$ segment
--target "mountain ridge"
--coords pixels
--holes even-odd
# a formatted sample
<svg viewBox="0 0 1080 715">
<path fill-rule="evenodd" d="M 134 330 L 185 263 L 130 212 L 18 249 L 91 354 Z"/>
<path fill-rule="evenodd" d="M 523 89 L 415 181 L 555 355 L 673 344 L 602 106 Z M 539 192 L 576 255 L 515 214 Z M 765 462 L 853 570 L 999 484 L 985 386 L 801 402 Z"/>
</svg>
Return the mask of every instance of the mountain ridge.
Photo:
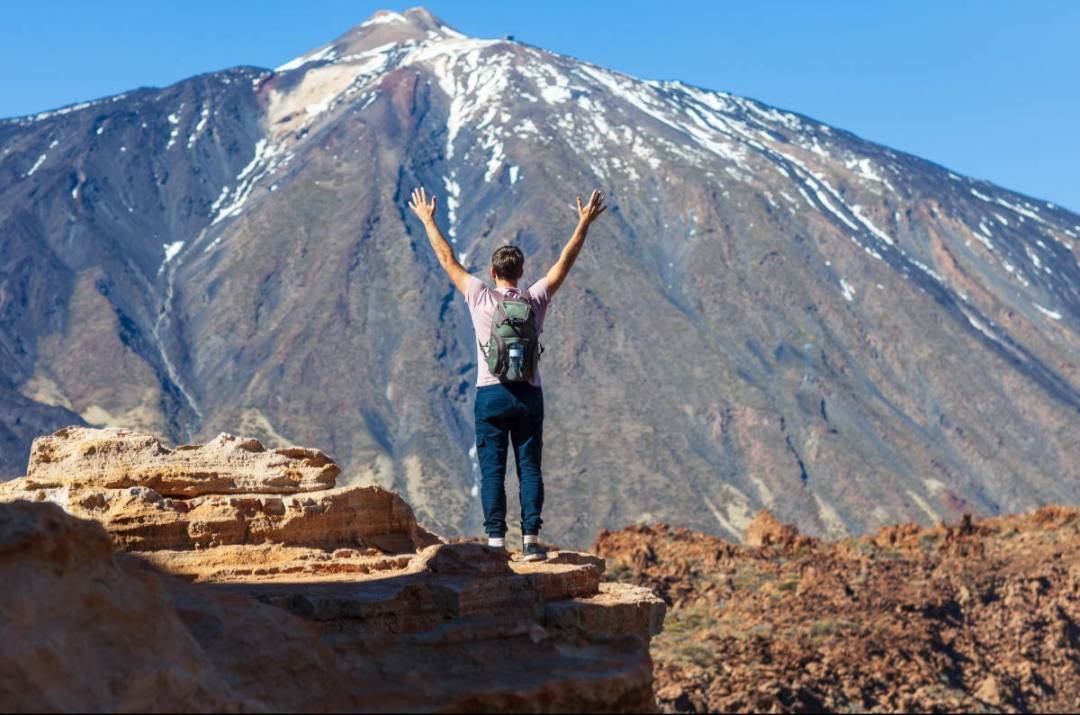
<svg viewBox="0 0 1080 715">
<path fill-rule="evenodd" d="M 415 14 L 426 14 L 433 24 L 465 37 L 463 33 L 454 28 L 422 6 L 416 6 L 399 13 L 388 10 L 376 10 L 372 17 L 352 27 L 333 41 L 273 68 L 268 66 L 240 64 L 203 72 L 176 81 L 163 86 L 155 85 L 141 85 L 133 89 L 89 99 L 74 101 L 51 109 L 0 118 L 0 123 L 8 122 L 17 123 L 45 118 L 99 105 L 109 101 L 119 101 L 139 92 L 148 91 L 158 91 L 207 76 L 235 70 L 252 70 L 258 72 L 278 72 L 297 68 L 292 64 L 303 58 L 315 54 L 319 49 L 334 45 L 367 25 L 373 19 L 382 15 L 410 17 Z M 726 90 L 719 90 L 686 82 L 675 77 L 640 78 L 628 73 L 617 70 L 608 70 L 626 77 L 646 82 L 682 84 L 697 90 L 739 96 L 763 106 L 768 106 L 808 121 L 827 126 L 861 141 L 875 142 L 868 136 L 824 122 L 794 109 L 779 106 L 749 95 L 736 95 Z M 927 158 L 906 150 L 891 149 L 905 157 L 924 161 L 938 168 L 958 175 L 970 180 L 998 188 L 1003 186 L 988 179 L 969 175 Z M 508 42 L 553 54 L 585 64 L 603 68 L 603 65 L 569 54 L 554 52 L 516 38 Z M 1039 197 L 1013 189 L 1006 189 L 1011 193 L 1033 201 L 1043 201 Z M 1052 202 L 1044 202 L 1053 207 L 1059 207 Z M 1072 210 L 1061 206 L 1066 211 Z"/>
</svg>

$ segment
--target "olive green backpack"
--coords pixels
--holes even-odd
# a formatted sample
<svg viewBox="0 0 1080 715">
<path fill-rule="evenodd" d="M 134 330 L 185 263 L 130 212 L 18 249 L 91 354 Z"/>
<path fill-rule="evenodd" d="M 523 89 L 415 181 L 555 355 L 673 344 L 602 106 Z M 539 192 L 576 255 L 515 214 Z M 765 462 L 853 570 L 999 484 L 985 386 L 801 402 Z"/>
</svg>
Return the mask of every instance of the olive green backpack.
<svg viewBox="0 0 1080 715">
<path fill-rule="evenodd" d="M 490 372 L 502 382 L 515 383 L 531 381 L 536 373 L 540 355 L 543 349 L 540 344 L 536 313 L 532 305 L 517 293 L 506 296 L 500 296 L 492 318 L 490 336 L 486 346 L 481 344 Z"/>
</svg>

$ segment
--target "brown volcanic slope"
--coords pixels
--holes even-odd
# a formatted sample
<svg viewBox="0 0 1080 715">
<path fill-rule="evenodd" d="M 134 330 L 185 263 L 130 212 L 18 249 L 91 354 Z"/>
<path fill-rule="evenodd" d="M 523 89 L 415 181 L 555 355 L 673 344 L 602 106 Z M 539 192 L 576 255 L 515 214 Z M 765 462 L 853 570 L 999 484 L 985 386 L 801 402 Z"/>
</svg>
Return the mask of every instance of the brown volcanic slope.
<svg viewBox="0 0 1080 715">
<path fill-rule="evenodd" d="M 650 586 L 675 607 L 668 614 L 665 634 L 653 641 L 659 700 L 664 711 L 801 711 L 966 712 L 1009 711 L 1074 712 L 1080 709 L 1080 510 L 1048 506 L 1024 517 L 1007 517 L 922 529 L 914 525 L 889 527 L 872 536 L 825 543 L 801 535 L 763 512 L 747 532 L 748 548 L 682 529 L 643 526 L 600 534 L 596 548 L 618 580 Z"/>
<path fill-rule="evenodd" d="M 864 532 L 896 521 L 954 519 L 966 508 L 989 514 L 1080 501 L 1080 369 L 1080 216 L 748 99 L 673 82 L 643 81 L 517 42 L 465 38 L 423 10 L 377 14 L 338 39 L 274 71 L 241 67 L 32 117 L 0 121 L 0 395 L 20 393 L 20 404 L 0 409 L 1 474 L 18 474 L 29 450 L 28 419 L 46 430 L 62 417 L 167 434 L 173 442 L 205 441 L 222 431 L 252 433 L 271 445 L 314 444 L 339 459 L 349 483 L 380 485 L 403 493 L 424 522 L 448 535 L 478 532 L 477 472 L 469 457 L 475 348 L 465 309 L 403 208 L 409 189 L 422 183 L 442 195 L 442 216 L 467 264 L 479 271 L 496 244 L 513 239 L 526 249 L 533 278 L 552 261 L 573 223 L 572 195 L 598 185 L 613 201 L 549 317 L 544 370 L 548 404 L 548 536 L 584 545 L 598 529 L 657 519 L 735 537 L 762 505 L 814 535 Z"/>
</svg>

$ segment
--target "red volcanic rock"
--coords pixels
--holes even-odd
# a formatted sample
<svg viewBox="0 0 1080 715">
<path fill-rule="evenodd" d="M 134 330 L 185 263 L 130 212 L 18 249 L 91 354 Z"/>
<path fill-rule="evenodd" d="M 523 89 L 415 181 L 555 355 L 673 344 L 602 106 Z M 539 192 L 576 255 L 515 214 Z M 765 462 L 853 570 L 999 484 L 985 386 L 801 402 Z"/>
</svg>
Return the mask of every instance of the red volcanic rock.
<svg viewBox="0 0 1080 715">
<path fill-rule="evenodd" d="M 744 540 L 747 545 L 757 547 L 774 546 L 787 549 L 810 545 L 816 542 L 813 538 L 802 536 L 794 525 L 781 523 L 767 510 L 761 510 L 746 529 Z"/>
<path fill-rule="evenodd" d="M 1042 712 L 1075 711 L 1080 704 L 1080 508 L 1045 507 L 1027 516 L 961 521 L 925 529 L 911 524 L 889 527 L 873 535 L 791 549 L 801 537 L 763 513 L 748 530 L 747 546 L 728 545 L 713 537 L 659 526 L 601 533 L 595 550 L 607 558 L 610 573 L 621 581 L 652 588 L 671 605 L 664 633 L 653 641 L 659 704 L 667 712 L 758 711 L 1009 711 Z"/>
</svg>

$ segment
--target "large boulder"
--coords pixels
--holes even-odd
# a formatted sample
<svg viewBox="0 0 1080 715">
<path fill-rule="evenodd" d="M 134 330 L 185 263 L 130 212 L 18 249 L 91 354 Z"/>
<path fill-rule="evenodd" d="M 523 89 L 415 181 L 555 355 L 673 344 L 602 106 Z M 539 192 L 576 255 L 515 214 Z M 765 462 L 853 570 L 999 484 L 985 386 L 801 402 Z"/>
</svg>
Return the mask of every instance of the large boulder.
<svg viewBox="0 0 1080 715">
<path fill-rule="evenodd" d="M 814 545 L 818 540 L 800 534 L 798 530 L 794 525 L 780 522 L 767 510 L 761 510 L 747 527 L 744 537 L 744 543 L 749 546 L 758 547 L 775 547 L 781 549 L 790 549 Z"/>
<path fill-rule="evenodd" d="M 173 450 L 167 449 L 156 437 L 116 428 L 97 429 L 80 427 L 70 427 L 33 440 L 26 479 L 29 486 L 43 489 L 85 486 L 114 489 L 138 486 L 153 490 L 164 496 L 185 498 L 208 494 L 235 494 L 239 493 L 288 494 L 326 489 L 333 486 L 341 469 L 320 450 L 294 447 L 266 450 L 258 440 L 241 438 L 224 433 L 205 445 L 182 445 Z"/>
<path fill-rule="evenodd" d="M 385 552 L 404 553 L 438 542 L 438 538 L 418 526 L 411 508 L 397 494 L 375 487 L 333 488 L 339 468 L 328 456 L 315 449 L 292 447 L 268 451 L 258 441 L 222 434 L 206 445 L 185 445 L 169 451 L 155 437 L 118 429 L 94 429 L 74 427 L 34 440 L 26 477 L 0 484 L 0 499 L 56 502 L 74 515 L 101 521 L 121 549 L 138 551 L 187 550 L 230 545 L 286 544 L 316 549 L 375 548 Z"/>
</svg>

